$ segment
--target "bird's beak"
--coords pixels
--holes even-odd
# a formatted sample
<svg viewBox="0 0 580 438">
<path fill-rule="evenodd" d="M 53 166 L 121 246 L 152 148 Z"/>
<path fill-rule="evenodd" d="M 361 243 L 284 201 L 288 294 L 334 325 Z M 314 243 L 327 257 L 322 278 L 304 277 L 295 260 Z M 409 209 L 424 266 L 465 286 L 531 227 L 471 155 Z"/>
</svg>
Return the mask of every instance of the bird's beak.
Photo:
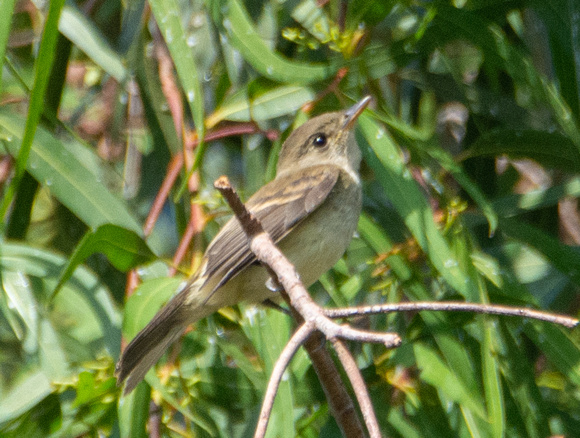
<svg viewBox="0 0 580 438">
<path fill-rule="evenodd" d="M 350 130 L 354 125 L 357 119 L 364 110 L 368 105 L 372 99 L 371 96 L 367 95 L 357 103 L 345 111 L 346 118 L 343 125 L 342 130 Z"/>
</svg>

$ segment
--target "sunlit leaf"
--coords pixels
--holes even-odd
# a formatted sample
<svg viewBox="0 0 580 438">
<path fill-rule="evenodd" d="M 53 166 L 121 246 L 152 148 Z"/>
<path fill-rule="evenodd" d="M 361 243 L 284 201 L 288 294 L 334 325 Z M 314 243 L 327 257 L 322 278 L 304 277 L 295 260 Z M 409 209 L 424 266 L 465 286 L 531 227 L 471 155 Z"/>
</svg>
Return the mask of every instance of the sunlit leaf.
<svg viewBox="0 0 580 438">
<path fill-rule="evenodd" d="M 72 211 L 84 222 L 89 226 L 94 228 L 106 223 L 111 223 L 140 233 L 141 229 L 125 203 L 111 193 L 101 182 L 98 177 L 87 168 L 84 160 L 78 158 L 75 154 L 73 149 L 66 147 L 59 139 L 43 128 L 39 128 L 33 142 L 27 166 L 27 170 L 42 184 L 50 188 L 51 193 Z M 15 157 L 19 152 L 24 120 L 20 117 L 3 109 L 0 113 L 0 126 L 9 137 L 9 141 L 4 142 L 11 154 Z M 74 148 L 83 148 L 81 144 L 75 143 Z"/>
<path fill-rule="evenodd" d="M 271 51 L 256 32 L 242 4 L 237 0 L 228 0 L 226 18 L 223 24 L 233 44 L 240 52 L 246 61 L 252 65 L 261 75 L 270 79 L 283 82 L 309 83 L 324 80 L 334 72 L 335 68 L 327 64 L 313 64 L 297 61 L 288 60 L 277 53 Z"/>
<path fill-rule="evenodd" d="M 93 231 L 89 231 L 78 244 L 66 267 L 61 276 L 53 294 L 56 295 L 64 283 L 69 280 L 75 269 L 87 259 L 91 254 L 100 253 L 104 254 L 112 265 L 119 270 L 125 272 L 142 264 L 153 261 L 155 256 L 141 237 L 134 232 L 111 224 L 104 224 Z"/>
</svg>

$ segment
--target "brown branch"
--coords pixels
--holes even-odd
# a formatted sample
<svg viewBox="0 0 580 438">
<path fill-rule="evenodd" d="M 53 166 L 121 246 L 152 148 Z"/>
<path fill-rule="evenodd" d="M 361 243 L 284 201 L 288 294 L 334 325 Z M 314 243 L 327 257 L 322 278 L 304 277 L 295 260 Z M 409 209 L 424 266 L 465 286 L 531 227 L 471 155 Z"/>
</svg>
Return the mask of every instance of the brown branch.
<svg viewBox="0 0 580 438">
<path fill-rule="evenodd" d="M 363 429 L 356 411 L 354 403 L 352 398 L 345 386 L 341 376 L 326 346 L 326 340 L 321 332 L 315 331 L 306 341 L 304 346 L 311 360 L 314 369 L 322 386 L 332 414 L 341 430 L 343 436 L 363 436 Z"/>
<path fill-rule="evenodd" d="M 190 216 L 186 227 L 172 260 L 172 265 L 169 270 L 169 275 L 174 275 L 178 271 L 176 267 L 180 265 L 188 250 L 191 246 L 191 243 L 195 236 L 202 232 L 205 221 L 203 217 L 203 212 L 198 204 L 190 203 Z M 192 259 L 192 266 L 196 259 L 194 256 Z M 194 241 L 194 254 L 196 250 Z M 199 248 L 197 248 L 198 253 L 199 255 Z"/>
<path fill-rule="evenodd" d="M 179 154 L 173 157 L 168 167 L 168 171 L 156 196 L 153 203 L 144 225 L 144 235 L 147 237 L 151 233 L 156 222 L 162 210 L 166 200 L 168 199 L 170 191 L 178 177 L 183 164 L 183 154 Z"/>
<path fill-rule="evenodd" d="M 331 83 L 311 101 L 304 104 L 301 109 L 304 113 L 308 113 L 326 96 L 331 93 L 336 93 L 337 98 L 341 99 L 342 93 L 338 93 L 338 87 L 341 82 L 348 72 L 348 67 L 341 67 L 337 72 Z"/>
<path fill-rule="evenodd" d="M 562 315 L 520 307 L 489 304 L 458 302 L 460 301 L 438 302 L 421 301 L 417 302 L 412 302 L 376 305 L 334 309 L 324 309 L 325 315 L 333 319 L 337 318 L 384 313 L 410 311 L 454 311 L 480 313 L 507 316 L 516 316 L 539 320 L 561 325 L 569 328 L 573 328 L 580 322 L 578 319 Z"/>
</svg>

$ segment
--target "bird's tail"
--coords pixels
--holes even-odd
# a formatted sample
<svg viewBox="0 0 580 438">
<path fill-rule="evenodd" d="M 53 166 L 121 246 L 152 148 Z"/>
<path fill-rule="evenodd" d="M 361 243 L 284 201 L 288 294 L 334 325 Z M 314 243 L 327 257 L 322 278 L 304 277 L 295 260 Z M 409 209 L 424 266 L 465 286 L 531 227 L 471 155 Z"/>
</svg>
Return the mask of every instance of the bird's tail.
<svg viewBox="0 0 580 438">
<path fill-rule="evenodd" d="M 189 323 L 209 315 L 213 310 L 203 306 L 193 309 L 188 309 L 184 301 L 188 297 L 185 290 L 173 298 L 164 308 L 160 310 L 144 329 L 130 342 L 124 350 L 120 359 L 116 366 L 117 385 L 121 385 L 126 380 L 124 392 L 125 395 L 132 391 L 145 376 L 148 371 L 160 358 L 169 346 L 179 338 Z"/>
</svg>

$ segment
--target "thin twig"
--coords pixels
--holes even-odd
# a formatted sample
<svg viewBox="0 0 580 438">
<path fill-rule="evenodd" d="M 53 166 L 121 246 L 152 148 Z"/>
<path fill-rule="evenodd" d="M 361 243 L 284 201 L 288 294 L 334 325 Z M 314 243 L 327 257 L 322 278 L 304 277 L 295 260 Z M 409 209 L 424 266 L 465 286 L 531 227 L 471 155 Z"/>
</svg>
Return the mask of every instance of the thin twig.
<svg viewBox="0 0 580 438">
<path fill-rule="evenodd" d="M 173 157 L 168 167 L 168 171 L 164 179 L 160 189 L 156 196 L 151 209 L 147 217 L 143 228 L 145 237 L 149 235 L 152 231 L 172 188 L 178 176 L 183 165 L 183 155 L 180 153 Z"/>
<path fill-rule="evenodd" d="M 271 412 L 281 379 L 290 361 L 300 347 L 313 331 L 313 326 L 309 324 L 303 324 L 293 335 L 284 348 L 277 360 L 271 374 L 268 384 L 261 410 L 258 423 L 255 431 L 254 438 L 261 438 L 265 436 Z"/>
<path fill-rule="evenodd" d="M 372 314 L 411 311 L 457 311 L 522 317 L 539 320 L 561 325 L 569 328 L 573 328 L 579 324 L 580 320 L 568 316 L 530 309 L 523 307 L 517 307 L 500 305 L 476 303 L 469 303 L 456 301 L 440 302 L 419 301 L 413 302 L 399 303 L 354 307 L 335 309 L 324 309 L 325 315 L 332 319 Z"/>
<path fill-rule="evenodd" d="M 334 338 L 331 341 L 350 381 L 356 397 L 371 438 L 380 438 L 381 436 L 379 425 L 370 398 L 366 385 L 362 376 L 351 353 L 340 339 Z"/>
</svg>

